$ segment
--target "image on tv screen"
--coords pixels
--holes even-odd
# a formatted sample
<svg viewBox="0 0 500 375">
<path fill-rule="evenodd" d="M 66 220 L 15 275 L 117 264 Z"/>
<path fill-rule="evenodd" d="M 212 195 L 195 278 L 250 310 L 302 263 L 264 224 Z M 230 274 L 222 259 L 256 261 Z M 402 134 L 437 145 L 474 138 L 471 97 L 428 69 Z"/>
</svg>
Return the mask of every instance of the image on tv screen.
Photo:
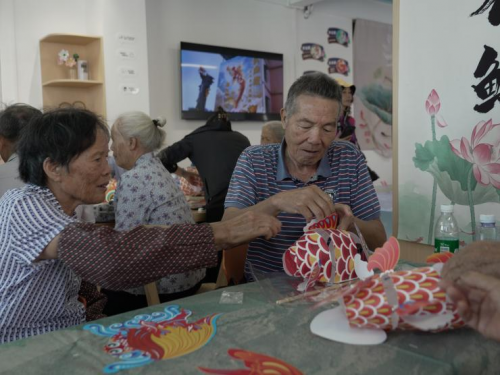
<svg viewBox="0 0 500 375">
<path fill-rule="evenodd" d="M 231 114 L 230 118 L 240 120 L 256 120 L 279 119 L 279 112 L 283 105 L 283 62 L 282 55 L 260 52 L 182 43 L 181 48 L 182 113 L 184 118 L 193 119 L 208 118 L 219 106 Z"/>
</svg>

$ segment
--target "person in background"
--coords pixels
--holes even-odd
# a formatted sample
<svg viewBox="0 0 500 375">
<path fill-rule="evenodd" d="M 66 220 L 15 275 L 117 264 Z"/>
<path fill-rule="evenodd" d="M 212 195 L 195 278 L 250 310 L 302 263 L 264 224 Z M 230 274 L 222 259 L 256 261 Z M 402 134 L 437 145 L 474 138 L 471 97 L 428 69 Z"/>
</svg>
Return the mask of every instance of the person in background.
<svg viewBox="0 0 500 375">
<path fill-rule="evenodd" d="M 195 224 L 190 209 L 183 194 L 175 183 L 172 177 L 153 153 L 161 147 L 165 138 L 165 132 L 161 129 L 166 123 L 165 119 L 161 118 L 153 120 L 143 112 L 136 111 L 125 113 L 119 116 L 112 127 L 111 136 L 112 142 L 111 149 L 117 166 L 123 168 L 126 172 L 122 174 L 117 186 L 114 199 L 115 209 L 115 229 L 121 231 L 131 229 L 139 225 L 146 224 L 152 225 Z M 198 290 L 205 275 L 205 268 L 169 275 L 156 282 L 161 303 L 193 295 Z M 124 291 L 103 290 L 109 299 L 104 314 L 112 315 L 148 306 L 144 288 L 140 287 Z"/>
<path fill-rule="evenodd" d="M 339 78 L 337 78 L 336 81 L 341 86 L 342 92 L 341 108 L 341 112 L 338 123 L 337 133 L 336 140 L 345 140 L 350 142 L 354 144 L 359 148 L 355 132 L 355 121 L 351 114 L 351 107 L 353 103 L 353 99 L 356 89 L 355 85 L 350 84 Z"/>
<path fill-rule="evenodd" d="M 281 115 L 285 130 L 285 137 L 281 144 L 250 147 L 241 154 L 232 177 L 229 191 L 226 198 L 224 220 L 233 218 L 250 211 L 277 215 L 282 223 L 282 230 L 279 235 L 269 240 L 259 239 L 250 243 L 245 268 L 246 278 L 252 280 L 251 268 L 261 272 L 283 271 L 282 255 L 303 233 L 304 225 L 314 218 L 321 219 L 336 212 L 340 215 L 339 228 L 354 231 L 354 222 L 359 227 L 369 247 L 373 249 L 383 244 L 386 238 L 385 231 L 380 219 L 379 202 L 367 170 L 365 158 L 355 146 L 348 142 L 335 142 L 338 118 L 341 112 L 341 89 L 333 79 L 322 73 L 311 73 L 298 78 L 291 87 Z M 336 198 L 334 202 L 325 190 L 334 190 Z"/>
<path fill-rule="evenodd" d="M 0 344 L 84 323 L 86 316 L 84 304 L 77 298 L 82 279 L 109 289 L 121 290 L 146 284 L 170 274 L 208 267 L 217 263 L 217 251 L 239 245 L 259 236 L 272 237 L 279 231 L 280 224 L 277 219 L 268 215 L 251 214 L 229 222 L 198 225 L 186 224 L 148 228 L 140 226 L 128 231 L 116 231 L 111 228 L 94 224 L 77 222 L 73 212 L 79 204 L 95 204 L 103 201 L 111 170 L 107 162 L 109 134 L 106 124 L 93 113 L 83 109 L 67 108 L 47 112 L 34 118 L 24 129 L 18 147 L 20 177 L 27 184 L 22 187 L 9 190 L 0 200 L 0 332 Z"/>
<path fill-rule="evenodd" d="M 351 108 L 356 90 L 356 86 L 348 83 L 340 78 L 336 78 L 336 82 L 340 85 L 342 90 L 341 111 L 337 127 L 337 135 L 336 139 L 351 142 L 360 150 L 360 147 L 356 135 L 355 119 L 351 115 Z M 377 173 L 372 170 L 369 166 L 367 166 L 370 177 L 373 182 L 380 178 Z"/>
<path fill-rule="evenodd" d="M 500 341 L 500 242 L 479 241 L 471 243 L 462 249 L 446 262 L 441 273 L 442 280 L 441 285 L 451 300 L 455 303 L 462 318 L 469 326 L 475 329 L 488 338 Z"/>
<path fill-rule="evenodd" d="M 4 165 L 0 165 L 0 197 L 8 190 L 14 188 L 23 186 L 24 182 L 19 177 L 18 167 L 19 163 L 16 151 L 17 147 L 17 143 L 22 130 L 31 119 L 36 116 L 41 115 L 41 111 L 27 104 L 18 103 L 9 106 L 0 112 L 0 156 L 5 163 Z"/>
<path fill-rule="evenodd" d="M 224 213 L 224 202 L 235 165 L 242 151 L 250 145 L 248 138 L 238 132 L 232 130 L 227 114 L 219 107 L 218 111 L 208 120 L 206 124 L 190 133 L 181 140 L 160 151 L 158 155 L 163 164 L 170 173 L 176 173 L 187 178 L 187 173 L 177 166 L 177 163 L 187 158 L 194 164 L 198 171 L 203 183 L 206 202 L 206 222 L 213 222 L 221 220 Z M 216 282 L 222 258 L 220 253 L 217 267 L 207 270 L 207 276 L 204 282 Z"/>
<path fill-rule="evenodd" d="M 279 121 L 271 121 L 264 124 L 262 128 L 261 139 L 260 144 L 263 145 L 270 144 L 281 143 L 284 137 L 284 133 L 283 124 Z"/>
</svg>

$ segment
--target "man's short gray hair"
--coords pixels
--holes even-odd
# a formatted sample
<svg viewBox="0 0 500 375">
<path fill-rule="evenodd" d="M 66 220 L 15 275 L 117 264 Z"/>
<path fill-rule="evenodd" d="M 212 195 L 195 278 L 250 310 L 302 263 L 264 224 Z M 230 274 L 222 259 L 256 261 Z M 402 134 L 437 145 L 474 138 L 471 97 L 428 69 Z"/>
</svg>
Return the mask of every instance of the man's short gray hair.
<svg viewBox="0 0 500 375">
<path fill-rule="evenodd" d="M 285 106 L 285 110 L 288 117 L 292 116 L 296 111 L 296 101 L 299 96 L 303 95 L 314 96 L 334 100 L 341 103 L 342 97 L 342 89 L 338 83 L 334 79 L 323 73 L 316 72 L 303 75 L 296 80 L 289 89 Z"/>
<path fill-rule="evenodd" d="M 165 132 L 159 128 L 164 126 L 167 121 L 163 118 L 152 119 L 146 114 L 139 111 L 134 111 L 130 112 L 127 112 L 119 116 L 116 122 L 116 126 L 118 126 L 118 130 L 125 139 L 136 138 L 145 149 L 149 152 L 157 150 L 162 146 L 165 139 Z"/>
<path fill-rule="evenodd" d="M 281 121 L 269 121 L 271 122 L 266 122 L 263 127 L 263 129 L 266 128 L 270 130 L 272 134 L 274 142 L 275 143 L 281 143 L 284 137 L 284 130 L 283 125 Z"/>
</svg>

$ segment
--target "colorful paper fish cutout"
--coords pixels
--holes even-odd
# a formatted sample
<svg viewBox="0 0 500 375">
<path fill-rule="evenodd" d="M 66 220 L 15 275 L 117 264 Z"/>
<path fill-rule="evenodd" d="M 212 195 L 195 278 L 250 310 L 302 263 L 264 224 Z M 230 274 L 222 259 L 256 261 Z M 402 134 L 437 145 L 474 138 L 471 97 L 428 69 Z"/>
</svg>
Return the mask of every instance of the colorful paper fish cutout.
<svg viewBox="0 0 500 375">
<path fill-rule="evenodd" d="M 199 367 L 199 370 L 207 374 L 232 375 L 267 375 L 265 374 L 274 375 L 303 375 L 302 372 L 293 366 L 279 359 L 273 357 L 250 351 L 238 349 L 229 349 L 228 353 L 232 358 L 243 361 L 247 369 L 226 370 L 220 369 L 212 369 L 201 367 Z"/>
<path fill-rule="evenodd" d="M 164 312 L 155 312 L 151 314 L 138 315 L 126 322 L 113 324 L 107 327 L 97 324 L 87 324 L 83 329 L 89 331 L 98 336 L 109 337 L 108 344 L 104 347 L 105 352 L 121 361 L 109 365 L 104 368 L 104 373 L 115 373 L 121 370 L 145 365 L 160 360 L 175 358 L 196 351 L 208 343 L 216 333 L 216 321 L 220 314 L 214 314 L 200 319 L 193 323 L 189 323 L 188 319 L 192 312 L 174 305 L 165 307 Z"/>
</svg>

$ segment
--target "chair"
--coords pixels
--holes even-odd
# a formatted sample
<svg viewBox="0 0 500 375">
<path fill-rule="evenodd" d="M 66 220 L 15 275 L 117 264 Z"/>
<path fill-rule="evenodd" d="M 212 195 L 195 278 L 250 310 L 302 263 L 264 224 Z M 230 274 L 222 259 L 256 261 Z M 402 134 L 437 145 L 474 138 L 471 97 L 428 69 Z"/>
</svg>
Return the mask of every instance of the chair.
<svg viewBox="0 0 500 375">
<path fill-rule="evenodd" d="M 160 304 L 159 294 L 157 289 L 156 282 L 152 282 L 144 286 L 147 300 L 148 306 L 151 306 Z"/>
<path fill-rule="evenodd" d="M 241 283 L 245 280 L 244 273 L 244 267 L 247 255 L 248 245 L 244 244 L 229 250 L 224 250 L 223 255 L 222 267 L 220 267 L 224 269 L 225 276 L 227 281 L 227 285 L 237 285 Z"/>
</svg>

